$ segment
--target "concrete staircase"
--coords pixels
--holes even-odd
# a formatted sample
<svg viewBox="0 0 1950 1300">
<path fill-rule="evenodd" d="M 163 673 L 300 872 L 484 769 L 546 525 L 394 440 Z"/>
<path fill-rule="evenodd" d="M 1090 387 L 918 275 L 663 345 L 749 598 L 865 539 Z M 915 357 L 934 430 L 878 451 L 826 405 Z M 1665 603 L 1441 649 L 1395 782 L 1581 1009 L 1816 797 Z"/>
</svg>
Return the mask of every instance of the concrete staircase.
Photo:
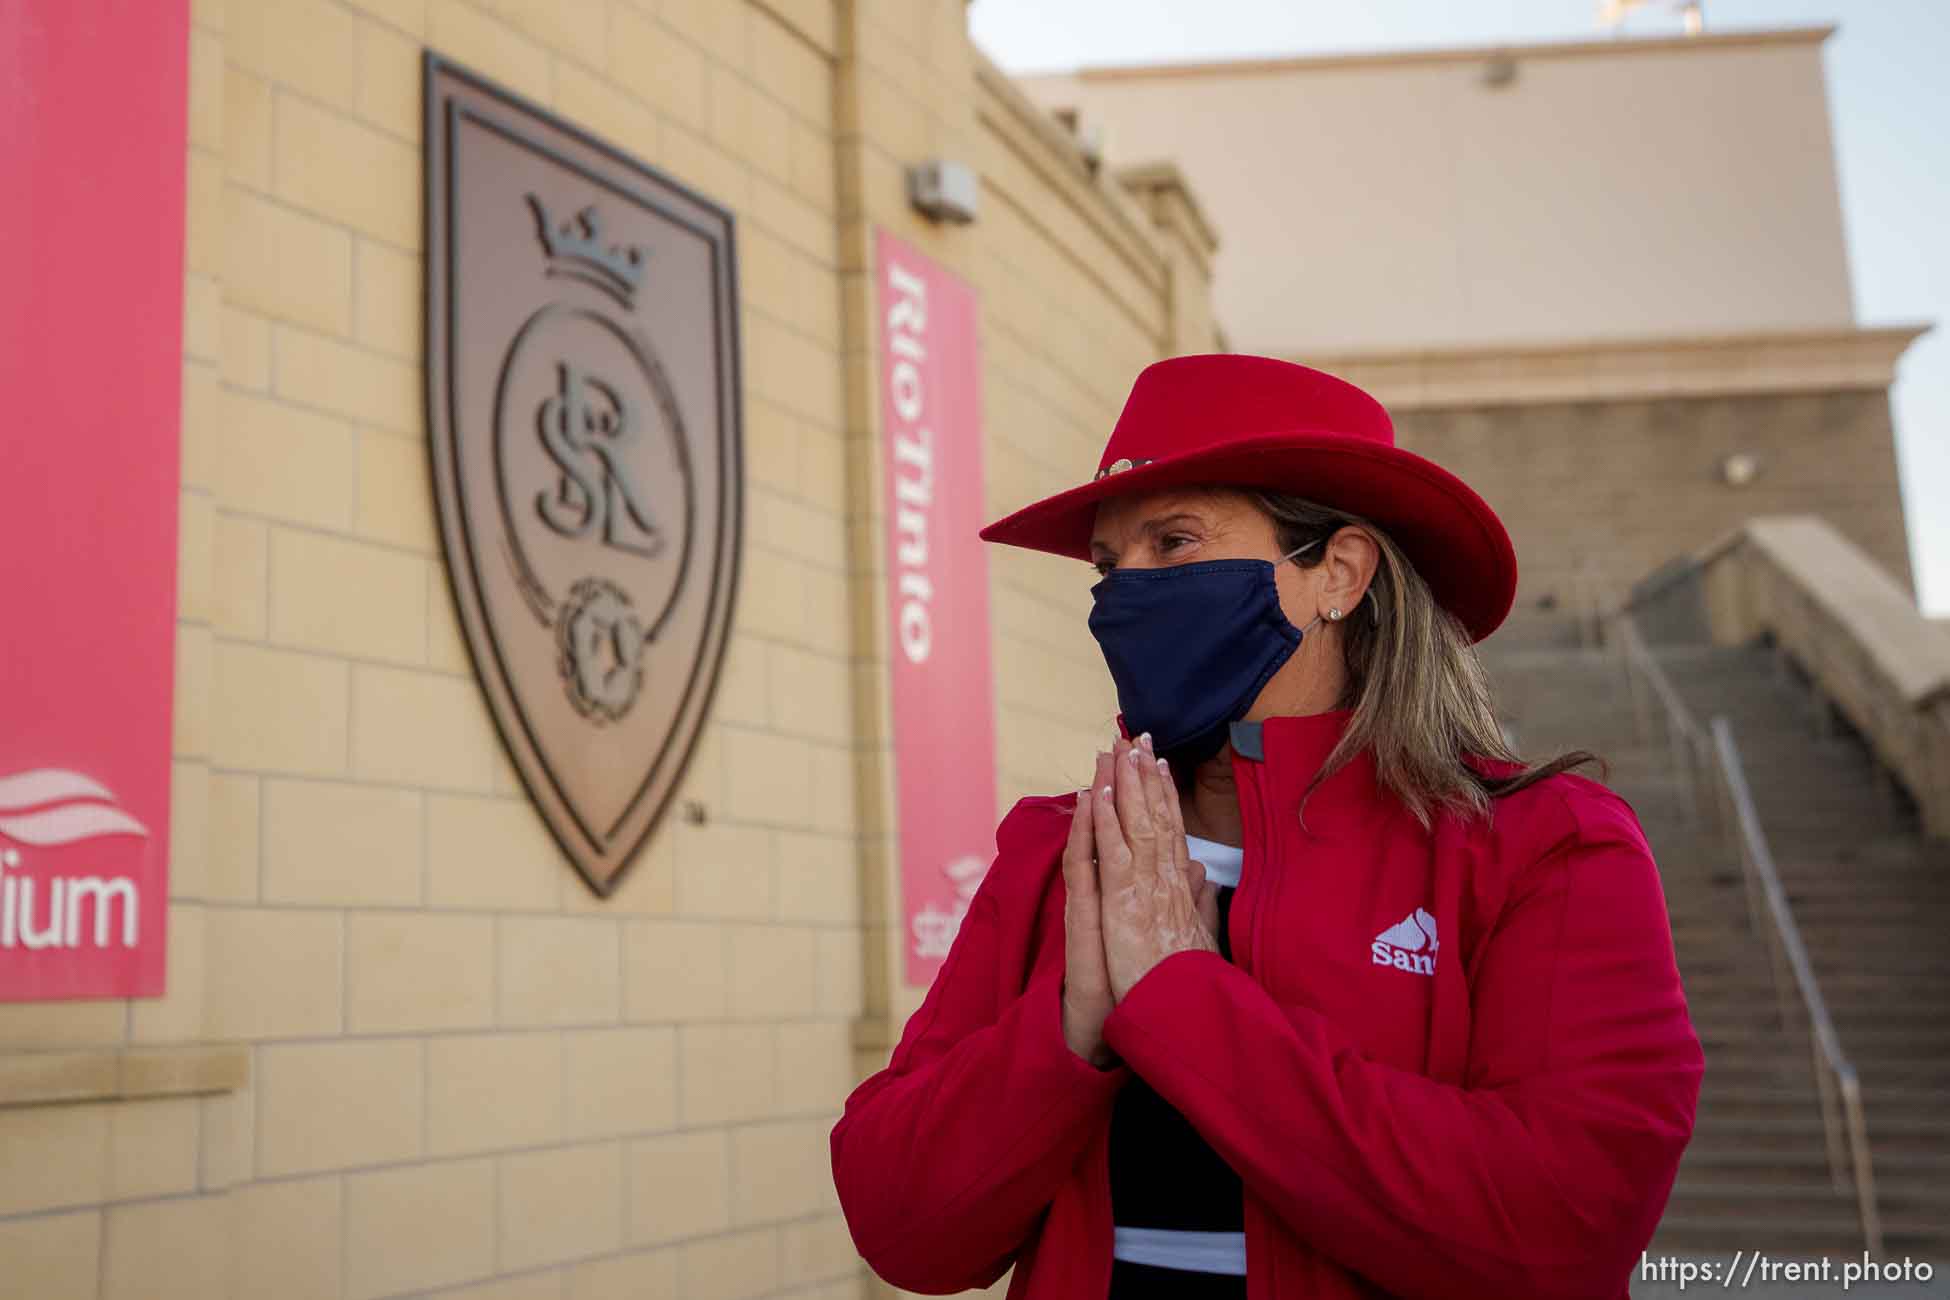
<svg viewBox="0 0 1950 1300">
<path fill-rule="evenodd" d="M 1861 745 L 1833 728 L 1821 729 L 1810 688 L 1780 669 L 1770 648 L 1673 646 L 1654 652 L 1702 726 L 1716 713 L 1729 716 L 1770 845 L 1843 1045 L 1862 1082 L 1885 1236 L 1884 1253 L 1950 1262 L 1950 937 L 1950 845 L 1922 838 L 1899 793 L 1880 785 Z M 1508 726 L 1524 756 L 1535 761 L 1575 747 L 1594 750 L 1612 762 L 1608 783 L 1633 804 L 1661 866 L 1681 973 L 1708 1059 L 1698 1124 L 1653 1251 L 1692 1254 L 1768 1249 L 1779 1257 L 1860 1256 L 1861 1240 L 1854 1199 L 1831 1185 L 1808 1037 L 1782 1029 L 1765 937 L 1750 928 L 1740 871 L 1709 819 L 1689 820 L 1656 700 L 1650 700 L 1651 744 L 1641 743 L 1626 676 L 1616 652 L 1578 648 L 1574 625 L 1534 614 L 1483 646 Z"/>
</svg>

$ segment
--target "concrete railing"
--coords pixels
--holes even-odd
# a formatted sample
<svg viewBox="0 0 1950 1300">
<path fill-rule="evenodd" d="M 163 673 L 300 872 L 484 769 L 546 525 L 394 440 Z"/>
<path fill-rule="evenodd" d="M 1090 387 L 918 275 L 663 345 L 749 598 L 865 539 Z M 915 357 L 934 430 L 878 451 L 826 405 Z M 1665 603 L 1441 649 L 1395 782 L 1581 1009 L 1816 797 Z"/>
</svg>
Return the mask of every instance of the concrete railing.
<svg viewBox="0 0 1950 1300">
<path fill-rule="evenodd" d="M 1758 816 L 1729 720 L 1716 715 L 1706 727 L 1698 723 L 1647 646 L 1630 613 L 1623 610 L 1609 620 L 1608 631 L 1625 664 L 1639 721 L 1641 743 L 1649 741 L 1647 697 L 1659 702 L 1689 822 L 1710 811 L 1730 856 L 1739 864 L 1748 904 L 1750 928 L 1766 941 L 1782 1030 L 1806 1032 L 1831 1177 L 1836 1193 L 1853 1196 L 1866 1250 L 1880 1256 L 1884 1243 L 1859 1076 L 1845 1055 Z"/>
<path fill-rule="evenodd" d="M 1838 712 L 1866 742 L 1878 762 L 1914 799 L 1927 834 L 1950 838 L 1950 629 L 1923 616 L 1907 589 L 1826 521 L 1809 515 L 1755 518 L 1719 542 L 1639 583 L 1625 603 L 1651 640 L 1707 638 L 1718 644 L 1738 644 L 1763 634 L 1810 678 L 1822 710 Z"/>
</svg>

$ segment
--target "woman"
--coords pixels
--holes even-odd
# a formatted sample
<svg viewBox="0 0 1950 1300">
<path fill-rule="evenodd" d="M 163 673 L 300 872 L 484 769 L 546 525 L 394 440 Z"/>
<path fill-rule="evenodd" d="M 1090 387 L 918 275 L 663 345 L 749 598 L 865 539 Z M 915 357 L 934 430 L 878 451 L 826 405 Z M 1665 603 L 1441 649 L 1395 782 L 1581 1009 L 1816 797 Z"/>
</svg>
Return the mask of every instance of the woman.
<svg viewBox="0 0 1950 1300">
<path fill-rule="evenodd" d="M 1197 356 L 1153 364 L 1139 376 L 1093 479 L 989 525 L 983 538 L 1088 560 L 1099 573 L 1090 622 L 1118 691 L 1120 733 L 1083 792 L 1020 800 L 998 827 L 998 850 L 941 971 L 885 1068 L 856 1087 L 830 1137 L 837 1188 L 857 1249 L 885 1280 L 931 1294 L 988 1286 L 1013 1265 L 1012 1300 L 1181 1296 L 1621 1297 L 1655 1227 L 1692 1128 L 1703 1062 L 1681 991 L 1656 867 L 1630 806 L 1603 786 L 1567 771 L 1588 753 L 1526 767 L 1502 739 L 1473 644 L 1502 622 L 1516 591 L 1515 555 L 1496 515 L 1460 479 L 1395 446 L 1387 414 L 1359 388 L 1267 357 Z"/>
</svg>

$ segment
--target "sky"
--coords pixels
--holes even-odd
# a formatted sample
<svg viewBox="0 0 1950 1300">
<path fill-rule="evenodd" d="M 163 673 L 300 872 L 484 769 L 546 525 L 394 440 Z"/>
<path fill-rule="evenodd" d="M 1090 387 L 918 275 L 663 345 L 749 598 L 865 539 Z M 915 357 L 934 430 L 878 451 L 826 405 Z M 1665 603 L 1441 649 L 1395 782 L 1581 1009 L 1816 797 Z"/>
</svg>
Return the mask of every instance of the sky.
<svg viewBox="0 0 1950 1300">
<path fill-rule="evenodd" d="M 1892 390 L 1899 464 L 1919 602 L 1927 614 L 1950 618 L 1950 73 L 1950 0 L 1703 0 L 1707 31 L 1834 25 L 1824 53 L 1857 324 L 1931 324 L 1936 327 L 1907 350 Z M 1591 38 L 1603 35 L 1597 0 L 974 0 L 969 13 L 974 40 L 1006 70 L 1020 74 L 1106 65 Z M 1660 0 L 1630 16 L 1620 30 L 1625 36 L 1677 34 L 1679 18 Z"/>
</svg>

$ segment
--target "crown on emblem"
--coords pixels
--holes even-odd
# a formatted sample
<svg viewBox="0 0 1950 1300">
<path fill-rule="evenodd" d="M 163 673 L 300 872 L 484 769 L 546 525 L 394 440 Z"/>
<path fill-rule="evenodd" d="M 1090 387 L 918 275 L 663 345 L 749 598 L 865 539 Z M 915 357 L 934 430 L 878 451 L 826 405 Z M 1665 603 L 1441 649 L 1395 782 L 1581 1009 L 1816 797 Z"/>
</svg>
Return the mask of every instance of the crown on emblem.
<svg viewBox="0 0 1950 1300">
<path fill-rule="evenodd" d="M 536 194 L 526 196 L 538 222 L 540 238 L 549 259 L 549 273 L 567 275 L 596 285 L 628 304 L 644 274 L 644 255 L 640 246 L 623 244 L 604 246 L 600 214 L 594 204 L 584 208 L 558 226 L 551 219 L 546 205 Z"/>
</svg>

